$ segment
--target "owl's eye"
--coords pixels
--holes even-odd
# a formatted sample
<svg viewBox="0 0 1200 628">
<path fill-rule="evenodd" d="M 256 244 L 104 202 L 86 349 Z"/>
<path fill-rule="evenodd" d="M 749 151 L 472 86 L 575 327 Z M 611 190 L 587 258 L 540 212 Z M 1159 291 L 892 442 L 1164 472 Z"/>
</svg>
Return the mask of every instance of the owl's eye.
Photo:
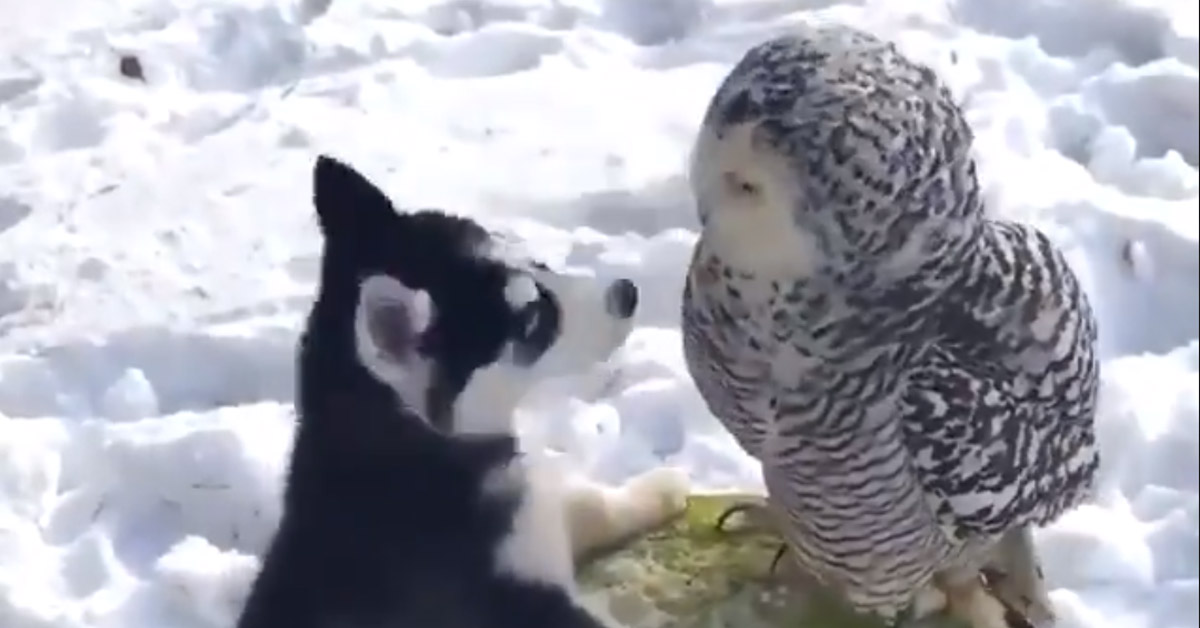
<svg viewBox="0 0 1200 628">
<path fill-rule="evenodd" d="M 730 172 L 725 174 L 724 178 L 727 186 L 732 193 L 743 196 L 751 196 L 758 195 L 761 190 L 758 184 L 747 180 L 734 173 Z"/>
</svg>

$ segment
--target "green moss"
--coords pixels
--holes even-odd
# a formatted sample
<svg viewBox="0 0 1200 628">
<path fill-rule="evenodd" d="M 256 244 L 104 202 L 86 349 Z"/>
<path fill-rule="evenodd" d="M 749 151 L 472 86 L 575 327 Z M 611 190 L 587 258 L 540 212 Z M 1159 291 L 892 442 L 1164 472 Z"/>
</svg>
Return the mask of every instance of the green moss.
<svg viewBox="0 0 1200 628">
<path fill-rule="evenodd" d="M 853 613 L 827 592 L 818 590 L 812 583 L 767 574 L 779 544 L 777 537 L 756 530 L 717 532 L 715 525 L 719 514 L 745 496 L 729 495 L 697 496 L 690 497 L 686 514 L 675 522 L 581 566 L 580 581 L 584 591 L 602 598 L 616 617 L 632 628 L 883 628 L 880 621 Z M 949 624 L 927 624 L 927 628 L 950 628 Z"/>
</svg>

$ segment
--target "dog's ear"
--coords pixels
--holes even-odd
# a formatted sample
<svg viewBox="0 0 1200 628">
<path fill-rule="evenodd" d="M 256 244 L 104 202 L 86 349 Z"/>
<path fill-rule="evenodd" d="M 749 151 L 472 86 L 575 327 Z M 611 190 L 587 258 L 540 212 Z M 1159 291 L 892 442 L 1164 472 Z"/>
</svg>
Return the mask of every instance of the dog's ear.
<svg viewBox="0 0 1200 628">
<path fill-rule="evenodd" d="M 399 391 L 411 388 L 414 378 L 420 379 L 426 376 L 427 361 L 420 353 L 423 335 L 428 331 L 435 314 L 433 304 L 427 292 L 409 287 L 397 279 L 381 274 L 368 276 L 361 284 L 355 323 L 356 342 L 360 361 L 375 377 Z"/>
<path fill-rule="evenodd" d="M 318 155 L 313 170 L 313 200 L 320 228 L 326 240 L 343 238 L 350 242 L 359 241 L 373 233 L 379 233 L 379 228 L 395 218 L 396 214 L 392 203 L 382 191 L 354 168 L 330 156 Z"/>
</svg>

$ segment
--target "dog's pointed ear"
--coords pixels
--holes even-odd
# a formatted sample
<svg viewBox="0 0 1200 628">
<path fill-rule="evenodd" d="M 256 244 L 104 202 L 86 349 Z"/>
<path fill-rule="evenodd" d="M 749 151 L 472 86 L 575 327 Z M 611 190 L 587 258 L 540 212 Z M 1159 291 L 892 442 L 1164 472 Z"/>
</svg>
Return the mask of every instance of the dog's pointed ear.
<svg viewBox="0 0 1200 628">
<path fill-rule="evenodd" d="M 317 157 L 313 171 L 313 201 L 322 233 L 326 239 L 349 238 L 357 240 L 366 234 L 377 233 L 377 228 L 395 218 L 396 212 L 390 200 L 380 189 L 355 169 L 332 157 L 322 154 Z"/>
<path fill-rule="evenodd" d="M 362 281 L 355 322 L 356 340 L 360 360 L 375 377 L 394 387 L 401 385 L 425 364 L 419 352 L 423 337 L 432 323 L 434 312 L 433 304 L 427 292 L 409 287 L 400 281 L 387 275 L 377 274 Z"/>
</svg>

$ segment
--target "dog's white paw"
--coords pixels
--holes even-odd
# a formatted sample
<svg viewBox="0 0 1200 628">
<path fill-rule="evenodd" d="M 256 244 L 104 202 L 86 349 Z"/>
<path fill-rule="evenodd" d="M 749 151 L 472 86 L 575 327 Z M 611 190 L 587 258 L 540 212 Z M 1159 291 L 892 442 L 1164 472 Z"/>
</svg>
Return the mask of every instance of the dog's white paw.
<svg viewBox="0 0 1200 628">
<path fill-rule="evenodd" d="M 658 468 L 630 479 L 619 487 L 612 488 L 586 481 L 575 483 L 568 487 L 565 504 L 566 519 L 576 560 L 585 558 L 594 552 L 615 546 L 647 533 L 671 521 L 685 510 L 691 484 L 686 473 L 680 469 Z"/>
<path fill-rule="evenodd" d="M 629 519 L 636 521 L 643 529 L 653 528 L 668 522 L 684 512 L 691 489 L 690 479 L 685 470 L 673 467 L 658 467 L 630 479 L 622 486 L 621 491 Z"/>
</svg>

